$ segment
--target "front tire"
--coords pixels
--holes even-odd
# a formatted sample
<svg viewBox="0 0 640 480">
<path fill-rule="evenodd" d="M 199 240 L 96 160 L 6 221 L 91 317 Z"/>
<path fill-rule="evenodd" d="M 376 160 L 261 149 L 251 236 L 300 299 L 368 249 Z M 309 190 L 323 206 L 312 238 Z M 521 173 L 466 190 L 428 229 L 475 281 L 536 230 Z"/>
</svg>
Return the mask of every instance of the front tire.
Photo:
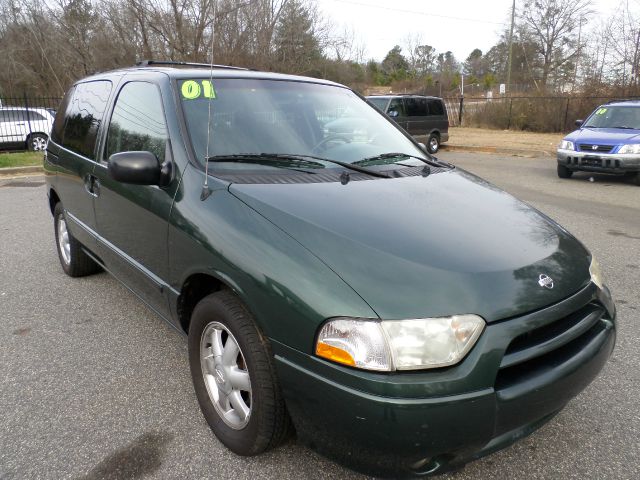
<svg viewBox="0 0 640 480">
<path fill-rule="evenodd" d="M 572 177 L 571 176 L 573 175 L 573 171 L 569 170 L 566 166 L 559 164 L 557 166 L 557 174 L 559 178 L 567 179 Z"/>
<path fill-rule="evenodd" d="M 89 275 L 100 271 L 100 266 L 84 252 L 81 245 L 71 234 L 68 228 L 62 203 L 58 202 L 54 209 L 54 229 L 56 246 L 60 262 L 63 269 L 66 274 L 72 277 L 79 277 Z"/>
<path fill-rule="evenodd" d="M 217 438 L 228 448 L 237 454 L 247 456 L 256 455 L 276 446 L 284 440 L 290 429 L 290 422 L 281 393 L 268 340 L 259 330 L 248 311 L 232 292 L 225 290 L 209 295 L 199 302 L 194 309 L 188 335 L 190 367 L 195 390 L 203 415 Z"/>
<path fill-rule="evenodd" d="M 440 143 L 440 139 L 438 135 L 436 134 L 431 134 L 429 137 L 427 144 L 427 148 L 429 153 L 432 154 L 436 154 L 439 149 Z"/>
</svg>

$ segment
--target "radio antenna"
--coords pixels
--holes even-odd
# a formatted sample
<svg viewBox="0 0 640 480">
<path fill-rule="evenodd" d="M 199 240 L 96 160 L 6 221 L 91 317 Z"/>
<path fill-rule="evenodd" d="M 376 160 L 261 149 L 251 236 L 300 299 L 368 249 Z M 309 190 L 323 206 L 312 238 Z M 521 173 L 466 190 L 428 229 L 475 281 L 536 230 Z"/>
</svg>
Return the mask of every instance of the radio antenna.
<svg viewBox="0 0 640 480">
<path fill-rule="evenodd" d="M 208 111 L 207 134 L 206 151 L 204 160 L 205 164 L 205 177 L 200 199 L 203 201 L 211 195 L 211 190 L 209 189 L 208 182 L 209 150 L 211 138 L 211 109 L 214 89 L 213 84 L 213 71 L 214 61 L 213 57 L 215 33 L 215 24 L 217 0 L 211 0 L 212 4 L 211 40 L 210 61 L 209 90 L 208 91 Z M 207 92 L 207 88 L 205 88 L 205 92 Z"/>
</svg>

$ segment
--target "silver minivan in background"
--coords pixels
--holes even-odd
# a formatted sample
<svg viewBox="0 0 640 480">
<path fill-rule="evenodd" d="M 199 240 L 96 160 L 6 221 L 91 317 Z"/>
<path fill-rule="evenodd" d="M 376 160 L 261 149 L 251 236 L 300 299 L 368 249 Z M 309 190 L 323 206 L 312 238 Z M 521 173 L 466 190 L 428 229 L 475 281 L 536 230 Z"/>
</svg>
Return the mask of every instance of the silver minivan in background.
<svg viewBox="0 0 640 480">
<path fill-rule="evenodd" d="M 45 151 L 53 122 L 55 116 L 48 109 L 42 108 L 6 107 L 0 107 L 0 148 L 4 149 L 9 148 L 23 149 L 26 148 L 33 151 Z"/>
</svg>

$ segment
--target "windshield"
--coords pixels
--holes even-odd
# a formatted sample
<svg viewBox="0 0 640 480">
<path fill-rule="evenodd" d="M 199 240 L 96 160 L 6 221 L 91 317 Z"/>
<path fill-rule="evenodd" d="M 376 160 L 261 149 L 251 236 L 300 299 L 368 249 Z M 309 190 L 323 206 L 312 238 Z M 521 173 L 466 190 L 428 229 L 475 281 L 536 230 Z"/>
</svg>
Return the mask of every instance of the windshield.
<svg viewBox="0 0 640 480">
<path fill-rule="evenodd" d="M 210 102 L 211 109 L 209 157 L 219 157 L 223 163 L 225 155 L 272 153 L 312 156 L 350 163 L 389 152 L 396 152 L 428 159 L 425 153 L 410 141 L 374 108 L 348 89 L 334 86 L 300 82 L 245 79 L 214 79 L 212 86 L 207 77 L 178 82 L 183 109 L 192 143 L 199 161 L 203 162 L 207 154 L 207 129 Z M 223 168 L 243 169 L 248 167 L 240 162 L 228 162 Z M 335 167 L 335 164 L 326 163 L 325 168 Z"/>
<path fill-rule="evenodd" d="M 603 128 L 613 128 L 640 129 L 640 108 L 635 106 L 602 106 L 597 109 L 589 118 L 582 127 Z"/>
<path fill-rule="evenodd" d="M 367 100 L 374 105 L 383 112 L 385 112 L 388 101 L 388 98 L 383 98 L 367 97 Z"/>
</svg>

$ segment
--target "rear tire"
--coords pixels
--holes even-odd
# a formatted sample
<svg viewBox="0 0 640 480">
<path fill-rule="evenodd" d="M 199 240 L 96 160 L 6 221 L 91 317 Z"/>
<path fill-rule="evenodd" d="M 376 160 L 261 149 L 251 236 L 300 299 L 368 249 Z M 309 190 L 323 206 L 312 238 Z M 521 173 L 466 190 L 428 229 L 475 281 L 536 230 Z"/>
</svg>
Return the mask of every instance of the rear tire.
<svg viewBox="0 0 640 480">
<path fill-rule="evenodd" d="M 68 228 L 62 203 L 58 202 L 54 209 L 54 227 L 56 247 L 61 265 L 65 273 L 72 277 L 79 277 L 89 275 L 97 272 L 101 270 L 100 266 L 84 252 L 81 245 L 71 234 Z"/>
<path fill-rule="evenodd" d="M 27 140 L 27 146 L 30 151 L 42 151 L 46 150 L 47 145 L 48 141 L 48 137 L 44 134 L 36 133 L 38 134 L 31 134 Z"/>
<path fill-rule="evenodd" d="M 268 340 L 260 331 L 249 313 L 238 298 L 230 291 L 224 290 L 208 295 L 197 304 L 193 312 L 188 334 L 189 360 L 195 392 L 203 414 L 214 434 L 228 448 L 239 455 L 250 456 L 260 454 L 280 444 L 287 436 L 291 429 L 290 421 L 280 389 Z"/>
<path fill-rule="evenodd" d="M 573 171 L 569 170 L 566 166 L 559 164 L 557 166 L 557 174 L 559 178 L 567 179 L 572 177 L 571 176 L 573 175 Z"/>
</svg>

